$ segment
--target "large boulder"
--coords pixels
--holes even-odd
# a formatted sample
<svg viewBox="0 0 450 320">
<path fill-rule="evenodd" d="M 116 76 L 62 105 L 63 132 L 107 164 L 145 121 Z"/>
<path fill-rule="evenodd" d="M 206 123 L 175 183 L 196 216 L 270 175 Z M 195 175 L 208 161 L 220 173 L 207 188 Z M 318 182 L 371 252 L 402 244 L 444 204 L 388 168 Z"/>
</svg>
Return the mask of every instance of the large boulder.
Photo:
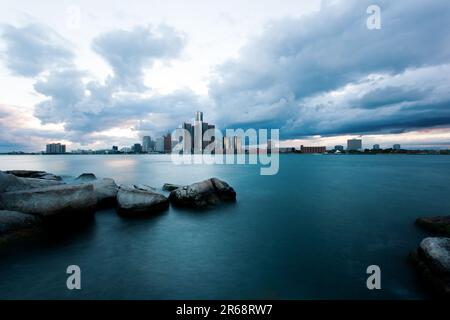
<svg viewBox="0 0 450 320">
<path fill-rule="evenodd" d="M 69 216 L 76 218 L 82 218 L 93 214 L 97 203 L 97 199 L 94 192 L 94 188 L 92 184 L 83 184 L 79 185 L 61 185 L 42 188 L 7 192 L 0 194 L 0 209 L 15 211 L 36 215 L 48 220 Z"/>
<path fill-rule="evenodd" d="M 439 216 L 435 217 L 425 217 L 419 218 L 416 220 L 416 224 L 424 229 L 436 234 L 445 235 L 450 236 L 450 216 Z"/>
<path fill-rule="evenodd" d="M 17 236 L 20 234 L 27 234 L 37 229 L 40 224 L 41 220 L 36 216 L 19 212 L 12 211 L 0 210 L 0 239 L 4 239 Z"/>
<path fill-rule="evenodd" d="M 109 178 L 103 178 L 105 179 L 101 179 L 93 181 L 92 184 L 94 188 L 94 192 L 97 198 L 97 201 L 99 205 L 104 205 L 108 204 L 115 203 L 118 190 L 118 187 L 113 179 Z"/>
<path fill-rule="evenodd" d="M 118 190 L 117 197 L 118 212 L 123 215 L 131 216 L 157 213 L 166 210 L 169 206 L 169 202 L 167 198 L 159 193 L 155 192 L 153 188 L 143 185 L 121 185 Z"/>
<path fill-rule="evenodd" d="M 34 178 L 24 178 L 18 177 L 14 175 L 5 173 L 0 171 L 0 193 L 5 192 L 24 190 L 53 186 L 63 184 L 61 181 L 49 180 Z"/>
<path fill-rule="evenodd" d="M 174 184 L 167 183 L 165 183 L 162 188 L 165 191 L 173 191 L 183 186 Z"/>
<path fill-rule="evenodd" d="M 62 178 L 51 173 L 48 173 L 44 171 L 24 170 L 8 170 L 10 171 L 6 171 L 6 173 L 14 175 L 18 177 L 27 178 L 32 178 L 48 180 L 60 181 Z"/>
<path fill-rule="evenodd" d="M 416 264 L 420 273 L 430 286 L 435 289 L 439 293 L 450 297 L 450 238 L 445 238 L 436 237 L 432 238 L 425 238 L 420 244 L 419 248 L 410 255 Z"/>
<path fill-rule="evenodd" d="M 236 199 L 236 193 L 232 187 L 227 184 L 227 183 L 216 178 L 211 178 L 203 181 L 179 188 L 171 192 L 169 198 L 172 203 L 177 206 L 193 208 L 203 208 L 223 202 L 234 202 Z"/>
</svg>

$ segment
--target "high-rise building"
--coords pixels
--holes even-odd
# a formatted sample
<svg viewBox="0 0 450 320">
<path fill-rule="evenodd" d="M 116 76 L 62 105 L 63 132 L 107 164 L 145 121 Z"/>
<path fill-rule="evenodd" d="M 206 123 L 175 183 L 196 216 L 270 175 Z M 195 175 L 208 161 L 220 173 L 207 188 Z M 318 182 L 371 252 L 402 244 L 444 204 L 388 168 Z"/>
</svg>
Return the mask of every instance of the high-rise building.
<svg viewBox="0 0 450 320">
<path fill-rule="evenodd" d="M 143 138 L 142 147 L 142 151 L 145 152 L 149 152 L 153 151 L 153 145 L 152 140 L 150 136 L 144 136 Z"/>
<path fill-rule="evenodd" d="M 118 146 L 112 146 L 112 153 L 118 153 Z"/>
<path fill-rule="evenodd" d="M 136 153 L 140 153 L 142 152 L 142 148 L 141 144 L 137 143 L 133 145 L 131 149 L 132 149 L 132 152 Z"/>
<path fill-rule="evenodd" d="M 165 149 L 164 142 L 164 138 L 162 137 L 158 137 L 155 141 L 155 151 L 157 152 L 164 153 Z"/>
<path fill-rule="evenodd" d="M 163 137 L 164 141 L 164 152 L 167 153 L 171 153 L 172 149 L 172 138 L 170 133 L 168 133 Z"/>
<path fill-rule="evenodd" d="M 393 147 L 394 150 L 400 150 L 401 149 L 401 145 L 399 144 L 394 144 Z"/>
<path fill-rule="evenodd" d="M 184 151 L 185 153 L 190 154 L 193 152 L 194 142 L 194 132 L 192 124 L 184 123 L 183 122 L 182 129 L 184 129 L 183 137 Z"/>
<path fill-rule="evenodd" d="M 347 141 L 347 150 L 352 151 L 358 151 L 362 150 L 362 139 L 350 139 L 348 140 Z"/>
<path fill-rule="evenodd" d="M 334 148 L 334 150 L 342 152 L 344 151 L 344 146 L 340 145 L 336 145 Z"/>
<path fill-rule="evenodd" d="M 66 145 L 59 143 L 52 143 L 46 145 L 46 153 L 49 154 L 62 154 L 66 153 Z"/>
<path fill-rule="evenodd" d="M 378 144 L 374 144 L 372 150 L 380 150 L 380 145 Z"/>
</svg>

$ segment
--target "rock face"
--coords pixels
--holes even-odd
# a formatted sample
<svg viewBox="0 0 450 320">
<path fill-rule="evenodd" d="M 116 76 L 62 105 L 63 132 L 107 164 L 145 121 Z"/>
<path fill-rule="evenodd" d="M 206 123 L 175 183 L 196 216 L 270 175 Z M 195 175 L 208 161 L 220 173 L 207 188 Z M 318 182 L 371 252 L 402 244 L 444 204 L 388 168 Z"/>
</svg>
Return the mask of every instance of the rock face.
<svg viewBox="0 0 450 320">
<path fill-rule="evenodd" d="M 51 180 L 58 181 L 62 180 L 61 177 L 55 175 L 44 171 L 23 170 L 9 170 L 11 171 L 6 171 L 6 173 L 14 175 L 18 177 L 27 178 L 34 178 L 38 179 Z"/>
<path fill-rule="evenodd" d="M 436 237 L 434 238 L 427 238 L 422 241 L 417 251 L 412 253 L 411 256 L 423 278 L 439 293 L 450 297 L 450 238 L 442 238 Z"/>
<path fill-rule="evenodd" d="M 425 217 L 419 218 L 416 220 L 416 224 L 424 229 L 434 233 L 437 234 L 443 235 L 450 236 L 450 216 L 438 216 L 436 217 Z"/>
<path fill-rule="evenodd" d="M 84 173 L 82 174 L 76 178 L 77 181 L 82 182 L 86 182 L 93 181 L 97 179 L 95 175 L 92 173 Z"/>
<path fill-rule="evenodd" d="M 18 212 L 10 211 L 0 210 L 0 238 L 15 236 L 17 233 L 26 232 L 38 227 L 40 224 L 40 219 L 35 216 Z"/>
<path fill-rule="evenodd" d="M 236 193 L 233 188 L 228 185 L 227 183 L 216 178 L 212 178 L 207 180 L 179 188 L 171 192 L 169 198 L 172 203 L 177 206 L 193 208 L 203 208 L 223 202 L 232 202 L 236 200 Z"/>
<path fill-rule="evenodd" d="M 118 191 L 117 196 L 118 212 L 123 215 L 130 216 L 157 213 L 166 210 L 169 206 L 169 202 L 166 197 L 153 191 L 153 188 L 147 186 L 121 185 Z"/>
<path fill-rule="evenodd" d="M 5 173 L 0 171 L 0 193 L 5 192 L 24 190 L 52 186 L 64 184 L 62 182 L 53 180 L 49 180 L 34 178 L 24 178 L 18 177 L 14 175 Z"/>
<path fill-rule="evenodd" d="M 15 211 L 36 215 L 49 220 L 69 216 L 76 218 L 80 218 L 92 215 L 94 211 L 97 201 L 93 185 L 88 184 L 84 185 L 62 185 L 33 189 L 7 192 L 0 194 L 0 209 Z"/>
<path fill-rule="evenodd" d="M 109 178 L 103 178 L 105 179 L 100 179 L 93 182 L 92 183 L 96 197 L 97 197 L 97 201 L 99 205 L 103 205 L 111 203 L 115 203 L 118 190 L 118 187 L 113 179 Z"/>
<path fill-rule="evenodd" d="M 173 191 L 183 186 L 180 185 L 172 184 L 168 183 L 165 183 L 162 188 L 163 190 L 168 191 Z"/>
</svg>

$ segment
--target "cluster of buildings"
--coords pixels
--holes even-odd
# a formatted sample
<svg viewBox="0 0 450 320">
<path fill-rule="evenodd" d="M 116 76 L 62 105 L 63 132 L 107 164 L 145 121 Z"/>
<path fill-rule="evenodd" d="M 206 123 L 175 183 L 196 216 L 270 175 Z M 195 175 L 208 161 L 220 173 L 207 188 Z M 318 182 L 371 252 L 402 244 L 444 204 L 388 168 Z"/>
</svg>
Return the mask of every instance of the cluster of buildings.
<svg viewBox="0 0 450 320">
<path fill-rule="evenodd" d="M 357 152 L 367 151 L 363 149 L 363 144 L 362 139 L 348 139 L 347 142 L 347 146 L 341 145 L 336 145 L 333 150 L 329 150 L 324 146 L 301 146 L 299 150 L 295 150 L 294 152 L 299 152 L 309 154 L 325 153 L 329 152 L 334 153 Z M 383 149 L 381 149 L 379 144 L 374 144 L 370 151 L 374 152 L 383 151 Z M 400 151 L 401 149 L 401 144 L 394 144 L 392 148 L 387 150 Z"/>
<path fill-rule="evenodd" d="M 118 146 L 113 146 L 112 149 L 98 150 L 94 151 L 90 150 L 77 150 L 71 152 L 78 154 L 98 154 L 141 153 L 171 153 L 174 146 L 179 143 L 183 143 L 183 149 L 185 153 L 196 154 L 203 154 L 207 146 L 215 142 L 215 151 L 212 153 L 224 153 L 231 154 L 252 153 L 256 151 L 251 148 L 245 149 L 241 136 L 229 136 L 220 137 L 221 141 L 215 141 L 216 138 L 215 125 L 203 121 L 203 112 L 197 111 L 195 117 L 194 123 L 185 123 L 181 124 L 182 134 L 178 141 L 172 140 L 172 135 L 169 133 L 153 140 L 151 136 L 143 136 L 142 143 L 136 143 L 130 147 L 125 147 L 119 150 Z M 278 148 L 279 153 L 292 153 L 318 154 L 330 152 L 333 153 L 356 152 L 363 152 L 362 139 L 348 139 L 346 148 L 342 145 L 336 145 L 333 150 L 329 150 L 324 146 L 302 146 L 298 149 L 292 147 L 286 148 Z M 46 144 L 46 154 L 66 154 L 66 145 L 59 143 Z M 369 151 L 374 152 L 379 152 L 383 151 L 378 143 Z M 401 150 L 401 144 L 394 144 L 390 150 L 397 151 Z M 271 152 L 272 148 L 272 144 L 269 139 L 267 146 L 267 151 Z M 367 149 L 363 151 L 367 152 Z"/>
<path fill-rule="evenodd" d="M 66 145 L 59 143 L 51 143 L 46 145 L 46 154 L 65 154 L 66 152 Z"/>
</svg>

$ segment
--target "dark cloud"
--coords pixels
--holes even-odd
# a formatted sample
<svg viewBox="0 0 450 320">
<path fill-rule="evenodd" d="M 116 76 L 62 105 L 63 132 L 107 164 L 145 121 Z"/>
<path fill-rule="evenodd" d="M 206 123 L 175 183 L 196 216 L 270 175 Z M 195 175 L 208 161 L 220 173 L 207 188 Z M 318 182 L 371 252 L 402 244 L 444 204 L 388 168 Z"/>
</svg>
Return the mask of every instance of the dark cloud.
<svg viewBox="0 0 450 320">
<path fill-rule="evenodd" d="M 445 31 L 450 20 L 450 7 L 446 0 L 435 0 L 425 4 L 419 0 L 405 1 L 377 1 L 382 13 L 382 29 L 369 31 L 366 26 L 366 9 L 373 1 L 350 0 L 346 1 L 324 1 L 321 9 L 318 13 L 299 18 L 287 18 L 271 22 L 260 35 L 250 40 L 242 50 L 238 58 L 227 62 L 217 68 L 216 79 L 210 84 L 210 93 L 216 104 L 217 112 L 225 125 L 253 126 L 266 123 L 283 129 L 282 134 L 289 136 L 331 133 L 348 133 L 365 129 L 357 123 L 364 123 L 366 130 L 375 131 L 382 129 L 389 123 L 395 127 L 394 119 L 401 119 L 405 108 L 399 107 L 397 111 L 378 113 L 372 121 L 359 118 L 355 109 L 383 108 L 403 102 L 421 102 L 422 86 L 430 86 L 419 79 L 408 88 L 380 88 L 366 89 L 366 95 L 360 100 L 358 91 L 354 93 L 353 102 L 348 99 L 345 104 L 332 103 L 335 108 L 327 107 L 326 100 L 314 105 L 304 103 L 304 99 L 341 89 L 350 84 L 363 81 L 372 82 L 370 75 L 382 74 L 389 78 L 413 69 L 450 63 L 450 33 Z M 398 125 L 418 125 L 433 114 L 416 113 L 417 121 L 399 122 Z M 326 124 L 320 116 L 327 118 Z M 332 101 L 337 97 L 329 96 Z"/>
<path fill-rule="evenodd" d="M 4 25 L 0 26 L 1 37 L 6 45 L 6 49 L 2 54 L 2 59 L 11 72 L 16 75 L 29 77 L 33 77 L 51 68 L 70 65 L 74 56 L 69 43 L 53 30 L 41 24 L 30 24 L 23 27 L 15 27 L 11 25 Z"/>
<path fill-rule="evenodd" d="M 155 60 L 160 59 L 169 59 L 177 57 L 185 45 L 186 40 L 184 34 L 166 25 L 161 25 L 157 27 L 150 26 L 146 27 L 137 26 L 130 31 L 124 30 L 118 30 L 105 33 L 94 39 L 92 45 L 93 50 L 104 58 L 112 67 L 117 84 L 127 89 L 133 89 L 142 90 L 144 87 L 142 78 L 144 69 L 152 66 Z"/>
</svg>

